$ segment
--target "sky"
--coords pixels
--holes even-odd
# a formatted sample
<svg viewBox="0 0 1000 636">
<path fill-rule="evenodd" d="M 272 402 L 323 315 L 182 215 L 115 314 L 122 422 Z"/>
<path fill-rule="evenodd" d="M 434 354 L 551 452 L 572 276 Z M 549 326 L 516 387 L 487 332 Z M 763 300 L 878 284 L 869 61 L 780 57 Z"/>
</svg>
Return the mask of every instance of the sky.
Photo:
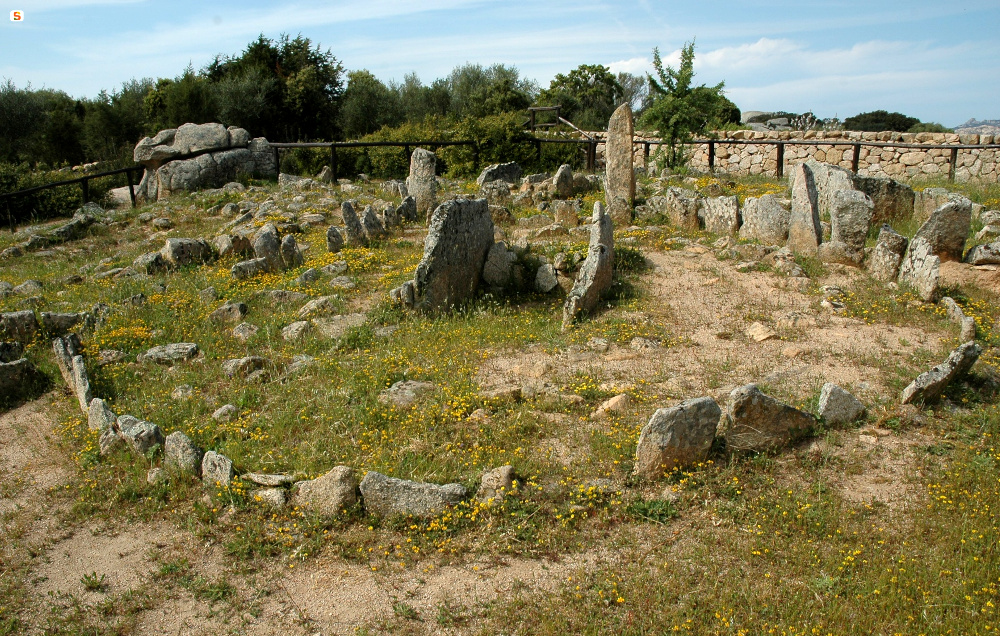
<svg viewBox="0 0 1000 636">
<path fill-rule="evenodd" d="M 921 120 L 955 126 L 971 118 L 1000 120 L 1000 0 L 796 0 L 792 1 L 710 0 L 407 0 L 301 0 L 297 2 L 155 0 L 0 0 L 0 77 L 22 87 L 58 89 L 76 97 L 94 97 L 102 90 L 113 91 L 132 78 L 179 76 L 189 64 L 198 70 L 220 55 L 236 55 L 259 36 L 301 35 L 331 51 L 347 70 L 366 69 L 387 83 L 414 71 L 426 85 L 464 63 L 513 65 L 544 88 L 557 73 L 566 73 L 582 64 L 603 64 L 615 72 L 650 73 L 653 47 L 658 47 L 665 62 L 676 65 L 683 44 L 695 40 L 695 83 L 713 85 L 724 81 L 726 94 L 743 110 L 812 112 L 819 117 L 845 117 L 872 110 L 898 111 Z M 7 19 L 14 10 L 22 12 L 21 22 Z"/>
</svg>

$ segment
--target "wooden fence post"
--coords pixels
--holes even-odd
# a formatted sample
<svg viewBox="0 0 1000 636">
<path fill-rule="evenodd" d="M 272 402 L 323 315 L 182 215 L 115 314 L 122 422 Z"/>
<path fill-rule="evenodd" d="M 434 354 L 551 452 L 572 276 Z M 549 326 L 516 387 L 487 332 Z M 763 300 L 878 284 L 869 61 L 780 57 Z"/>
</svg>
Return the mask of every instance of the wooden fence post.
<svg viewBox="0 0 1000 636">
<path fill-rule="evenodd" d="M 784 171 L 784 143 L 777 143 L 776 146 L 777 151 L 776 164 L 776 176 L 779 178 L 783 177 Z"/>
<path fill-rule="evenodd" d="M 950 165 L 949 172 L 949 180 L 953 182 L 955 181 L 958 155 L 959 148 L 956 146 L 951 149 Z"/>
</svg>

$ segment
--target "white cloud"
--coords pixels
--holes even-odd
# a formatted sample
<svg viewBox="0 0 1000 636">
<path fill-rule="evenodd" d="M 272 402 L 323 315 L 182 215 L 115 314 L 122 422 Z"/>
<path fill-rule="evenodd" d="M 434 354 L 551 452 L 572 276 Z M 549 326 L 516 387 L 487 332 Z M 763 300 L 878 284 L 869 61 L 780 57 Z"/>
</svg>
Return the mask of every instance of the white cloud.
<svg viewBox="0 0 1000 636">
<path fill-rule="evenodd" d="M 653 68 L 652 62 L 649 58 L 643 57 L 637 57 L 629 59 L 613 62 L 608 65 L 610 71 L 616 74 L 622 72 L 636 74 L 642 74 L 652 72 Z"/>
</svg>

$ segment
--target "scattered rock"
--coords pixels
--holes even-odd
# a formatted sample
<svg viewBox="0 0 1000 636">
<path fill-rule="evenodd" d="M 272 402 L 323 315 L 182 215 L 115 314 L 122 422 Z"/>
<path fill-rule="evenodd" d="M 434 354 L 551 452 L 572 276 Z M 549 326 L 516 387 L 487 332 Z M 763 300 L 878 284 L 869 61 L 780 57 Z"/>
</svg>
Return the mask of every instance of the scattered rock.
<svg viewBox="0 0 1000 636">
<path fill-rule="evenodd" d="M 822 388 L 820 396 L 818 411 L 819 415 L 828 425 L 839 426 L 852 423 L 864 415 L 865 409 L 864 405 L 850 393 L 833 383 L 825 383 Z"/>
<path fill-rule="evenodd" d="M 175 431 L 166 437 L 164 444 L 164 464 L 178 472 L 192 474 L 197 476 L 201 467 L 203 456 L 202 452 L 187 435 L 179 431 Z"/>
<path fill-rule="evenodd" d="M 513 487 L 514 471 L 512 466 L 506 465 L 484 472 L 479 489 L 476 496 L 479 501 L 486 503 L 492 500 L 501 499 L 505 496 L 511 493 Z"/>
<path fill-rule="evenodd" d="M 159 252 L 163 260 L 170 266 L 176 268 L 209 262 L 214 258 L 214 252 L 211 245 L 203 239 L 181 238 L 168 238 Z"/>
<path fill-rule="evenodd" d="M 907 238 L 897 233 L 888 225 L 883 225 L 879 233 L 877 243 L 868 260 L 868 270 L 872 277 L 882 282 L 888 282 L 896 279 L 900 265 L 909 243 Z"/>
<path fill-rule="evenodd" d="M 613 277 L 614 255 L 613 222 L 605 212 L 602 205 L 598 201 L 594 207 L 588 253 L 564 305 L 562 325 L 564 330 L 568 329 L 581 313 L 594 311 L 603 294 L 611 287 Z"/>
<path fill-rule="evenodd" d="M 232 329 L 232 336 L 245 343 L 259 332 L 259 328 L 251 323 L 243 322 Z"/>
<path fill-rule="evenodd" d="M 558 197 L 565 199 L 569 198 L 573 196 L 573 173 L 572 169 L 569 165 L 563 164 L 558 169 L 553 179 L 555 189 Z"/>
<path fill-rule="evenodd" d="M 945 261 L 961 261 L 964 253 L 964 247 L 971 228 L 971 201 L 964 198 L 954 199 L 935 210 L 914 236 L 914 242 L 918 239 L 923 239 L 930 245 L 931 253 Z"/>
<path fill-rule="evenodd" d="M 765 195 L 759 198 L 747 198 L 741 211 L 743 223 L 739 230 L 739 237 L 746 239 L 755 239 L 765 244 L 776 245 L 784 244 L 787 240 L 790 217 L 790 211 L 783 206 L 774 195 Z"/>
<path fill-rule="evenodd" d="M 238 301 L 230 301 L 215 310 L 209 315 L 209 319 L 213 322 L 218 323 L 235 323 L 241 321 L 248 312 L 248 308 L 245 303 Z"/>
<path fill-rule="evenodd" d="M 713 233 L 726 236 L 733 236 L 737 234 L 741 224 L 741 218 L 737 196 L 724 196 L 711 198 L 701 199 L 700 204 L 699 215 L 703 218 L 706 230 Z"/>
<path fill-rule="evenodd" d="M 322 515 L 331 516 L 339 515 L 347 508 L 355 504 L 357 500 L 356 492 L 359 485 L 356 473 L 352 468 L 345 466 L 336 466 L 326 474 L 313 480 L 296 482 L 291 504 L 298 506 L 305 506 Z"/>
<path fill-rule="evenodd" d="M 714 400 L 708 396 L 684 401 L 672 408 L 658 409 L 641 431 L 637 446 L 634 474 L 640 478 L 653 479 L 682 466 L 703 461 L 711 448 L 722 411 Z"/>
<path fill-rule="evenodd" d="M 920 375 L 909 385 L 903 390 L 901 402 L 903 405 L 929 403 L 936 401 L 951 382 L 967 373 L 978 359 L 982 352 L 981 347 L 974 342 L 966 342 L 950 353 L 947 359 L 942 363 L 933 367 L 928 371 Z"/>
<path fill-rule="evenodd" d="M 141 363 L 150 362 L 165 365 L 170 365 L 192 359 L 200 352 L 196 343 L 175 343 L 174 344 L 162 345 L 151 348 L 137 357 L 137 362 Z"/>
<path fill-rule="evenodd" d="M 830 212 L 831 224 L 831 242 L 845 244 L 849 252 L 861 255 L 864 249 L 874 211 L 874 205 L 865 193 L 855 190 L 839 190 L 833 193 Z M 855 262 L 860 262 L 862 256 L 858 256 Z"/>
<path fill-rule="evenodd" d="M 622 393 L 607 400 L 597 407 L 597 409 L 591 414 L 591 418 L 600 420 L 605 419 L 612 415 L 621 415 L 631 404 L 631 398 L 626 394 Z"/>
<path fill-rule="evenodd" d="M 286 503 L 286 493 L 284 489 L 280 488 L 262 488 L 251 491 L 249 494 L 252 500 L 273 510 L 277 510 L 283 508 Z"/>
<path fill-rule="evenodd" d="M 556 271 L 553 265 L 549 264 L 543 264 L 537 270 L 534 282 L 536 290 L 542 293 L 548 293 L 558 287 L 558 279 Z"/>
<path fill-rule="evenodd" d="M 477 179 L 477 185 L 482 186 L 483 184 L 495 181 L 502 181 L 506 183 L 514 185 L 520 181 L 522 173 L 521 167 L 515 162 L 509 162 L 501 164 L 493 164 L 484 169 Z"/>
<path fill-rule="evenodd" d="M 231 460 L 223 455 L 219 454 L 214 451 L 209 451 L 204 454 L 201 466 L 201 471 L 203 483 L 207 486 L 225 487 L 230 484 L 235 474 Z"/>
<path fill-rule="evenodd" d="M 228 422 L 235 418 L 238 414 L 237 408 L 231 404 L 226 404 L 212 413 L 212 419 L 218 422 Z"/>
<path fill-rule="evenodd" d="M 377 399 L 383 403 L 395 405 L 398 409 L 407 409 L 411 408 L 425 395 L 435 391 L 436 387 L 433 383 L 408 380 L 406 381 L 398 381 L 380 393 Z"/>
<path fill-rule="evenodd" d="M 241 377 L 246 378 L 255 372 L 266 369 L 272 366 L 271 361 L 266 358 L 259 356 L 247 356 L 242 358 L 226 360 L 222 364 L 222 371 L 229 377 Z"/>
<path fill-rule="evenodd" d="M 118 430 L 121 437 L 136 455 L 145 457 L 158 447 L 162 448 L 165 442 L 164 434 L 157 425 L 128 415 L 118 417 Z"/>
<path fill-rule="evenodd" d="M 721 433 L 726 439 L 727 448 L 731 451 L 761 452 L 779 449 L 791 443 L 810 432 L 815 424 L 815 418 L 809 414 L 782 403 L 761 392 L 754 383 L 734 390 L 730 395 L 726 419 Z"/>
</svg>

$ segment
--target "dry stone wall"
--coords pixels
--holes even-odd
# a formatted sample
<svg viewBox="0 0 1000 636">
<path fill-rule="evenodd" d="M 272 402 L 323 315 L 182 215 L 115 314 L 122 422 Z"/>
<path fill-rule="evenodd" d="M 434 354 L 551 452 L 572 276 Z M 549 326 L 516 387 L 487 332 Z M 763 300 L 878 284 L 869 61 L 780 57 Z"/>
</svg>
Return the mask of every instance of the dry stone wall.
<svg viewBox="0 0 1000 636">
<path fill-rule="evenodd" d="M 715 171 L 738 175 L 759 174 L 776 174 L 778 154 L 777 146 L 771 143 L 753 144 L 727 144 L 726 140 L 792 141 L 813 143 L 789 143 L 784 146 L 784 164 L 786 175 L 790 166 L 810 159 L 851 169 L 854 161 L 855 146 L 849 145 L 833 145 L 828 142 L 892 143 L 934 145 L 996 145 L 993 135 L 963 135 L 948 133 L 916 133 L 833 131 L 767 131 L 740 131 L 719 134 L 719 140 L 715 145 Z M 952 149 L 862 146 L 858 154 L 857 173 L 863 176 L 887 177 L 907 181 L 950 176 Z M 997 182 L 1000 175 L 1000 147 L 959 149 L 954 172 L 955 180 L 961 182 L 976 181 Z M 709 171 L 709 144 L 699 144 L 692 148 L 691 166 L 695 169 Z"/>
</svg>

